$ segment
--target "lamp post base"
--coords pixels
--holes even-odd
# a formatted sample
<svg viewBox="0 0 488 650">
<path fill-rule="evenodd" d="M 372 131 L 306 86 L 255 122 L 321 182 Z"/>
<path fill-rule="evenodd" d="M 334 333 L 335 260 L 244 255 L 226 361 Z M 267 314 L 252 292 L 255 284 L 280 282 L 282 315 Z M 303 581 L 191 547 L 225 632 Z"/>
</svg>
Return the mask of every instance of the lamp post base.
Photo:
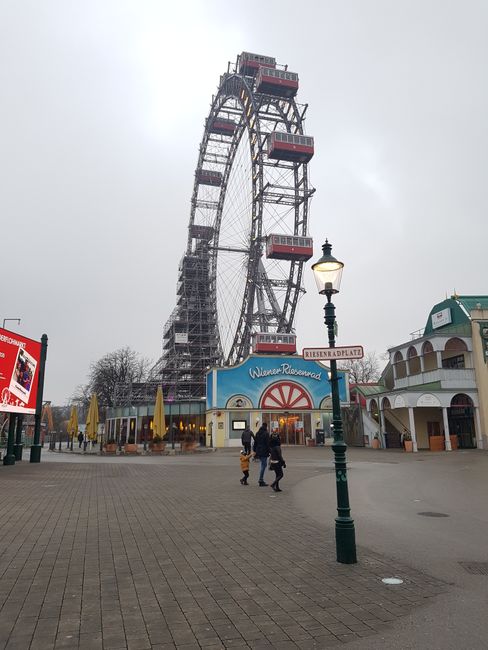
<svg viewBox="0 0 488 650">
<path fill-rule="evenodd" d="M 16 461 L 20 461 L 22 460 L 23 450 L 23 445 L 22 443 L 20 444 L 15 444 L 14 447 L 14 454 Z"/>
<path fill-rule="evenodd" d="M 33 463 L 39 463 L 41 459 L 41 452 L 42 446 L 39 444 L 35 444 L 37 445 L 32 445 L 30 451 L 30 462 Z"/>
<path fill-rule="evenodd" d="M 345 564 L 353 564 L 357 563 L 354 520 L 350 517 L 350 510 L 348 488 L 346 454 L 347 446 L 342 437 L 342 425 L 340 415 L 335 421 L 334 435 L 340 434 L 340 437 L 335 439 L 332 446 L 334 454 L 334 459 L 336 478 L 336 484 L 337 506 L 338 515 L 335 519 L 336 553 L 337 562 Z"/>
<path fill-rule="evenodd" d="M 335 520 L 336 524 L 335 528 L 336 544 L 336 556 L 337 562 L 345 564 L 353 564 L 357 563 L 354 520 L 349 517 L 337 517 Z"/>
</svg>

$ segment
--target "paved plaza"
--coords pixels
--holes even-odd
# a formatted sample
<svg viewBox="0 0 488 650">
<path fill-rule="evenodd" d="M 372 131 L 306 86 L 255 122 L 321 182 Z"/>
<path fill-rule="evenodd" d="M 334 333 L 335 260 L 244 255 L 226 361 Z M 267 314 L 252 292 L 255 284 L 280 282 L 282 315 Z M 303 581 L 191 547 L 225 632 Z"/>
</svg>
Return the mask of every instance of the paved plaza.
<svg viewBox="0 0 488 650">
<path fill-rule="evenodd" d="M 258 465 L 251 463 L 251 485 L 241 487 L 238 452 L 227 450 L 210 453 L 168 457 L 106 458 L 44 451 L 39 466 L 24 461 L 13 467 L 0 467 L 2 498 L 0 609 L 0 647 L 15 650 L 62 648 L 144 650 L 246 648 L 327 648 L 350 643 L 353 648 L 374 647 L 408 618 L 446 596 L 453 586 L 447 581 L 369 548 L 363 532 L 358 531 L 358 565 L 348 566 L 336 564 L 333 533 L 335 482 L 329 449 L 283 449 L 288 465 L 281 495 L 257 486 Z M 355 464 L 371 467 L 388 459 L 379 452 L 352 450 L 351 482 L 354 487 Z M 399 587 L 386 586 L 381 578 L 398 576 L 405 582 Z"/>
</svg>

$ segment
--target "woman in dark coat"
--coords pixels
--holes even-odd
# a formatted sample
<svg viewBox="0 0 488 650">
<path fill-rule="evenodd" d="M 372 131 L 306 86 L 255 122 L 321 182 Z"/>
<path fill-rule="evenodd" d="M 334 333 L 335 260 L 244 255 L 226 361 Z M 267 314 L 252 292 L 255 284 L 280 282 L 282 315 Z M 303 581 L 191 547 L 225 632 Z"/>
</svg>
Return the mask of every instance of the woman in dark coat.
<svg viewBox="0 0 488 650">
<path fill-rule="evenodd" d="M 263 423 L 255 436 L 253 450 L 255 454 L 256 458 L 258 458 L 261 464 L 258 486 L 265 486 L 269 485 L 264 481 L 264 474 L 267 464 L 267 460 L 270 454 L 269 441 L 270 440 L 267 428 L 267 424 Z"/>
<path fill-rule="evenodd" d="M 270 469 L 274 470 L 275 474 L 275 479 L 271 485 L 272 489 L 277 492 L 283 491 L 279 487 L 279 482 L 283 477 L 283 468 L 287 467 L 282 455 L 281 444 L 279 434 L 273 433 L 270 439 Z"/>
</svg>

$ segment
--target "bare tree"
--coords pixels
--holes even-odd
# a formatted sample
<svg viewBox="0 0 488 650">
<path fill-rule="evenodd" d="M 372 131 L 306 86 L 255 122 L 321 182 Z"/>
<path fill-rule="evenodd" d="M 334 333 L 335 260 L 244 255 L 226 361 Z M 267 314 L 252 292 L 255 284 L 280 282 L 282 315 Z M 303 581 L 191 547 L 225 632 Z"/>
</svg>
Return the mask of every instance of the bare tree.
<svg viewBox="0 0 488 650">
<path fill-rule="evenodd" d="M 70 406 L 52 406 L 51 408 L 54 428 L 56 432 L 65 434 L 67 429 L 67 423 L 69 419 L 70 415 Z"/>
<path fill-rule="evenodd" d="M 87 410 L 92 392 L 96 392 L 100 408 L 113 406 L 114 389 L 118 383 L 141 382 L 146 381 L 151 364 L 150 360 L 141 356 L 128 346 L 107 354 L 91 365 L 88 384 L 77 387 L 73 396 L 72 401 L 82 408 Z"/>
<path fill-rule="evenodd" d="M 75 390 L 70 400 L 70 402 L 78 407 L 79 414 L 84 413 L 88 410 L 91 395 L 90 392 L 90 384 L 84 385 L 78 385 Z"/>
<path fill-rule="evenodd" d="M 115 386 L 120 383 L 137 382 L 145 381 L 151 364 L 147 358 L 140 357 L 138 353 L 128 347 L 126 347 L 107 354 L 91 366 L 89 380 L 90 392 L 96 392 L 100 406 L 104 406 L 109 407 L 113 405 L 113 399 Z"/>
<path fill-rule="evenodd" d="M 362 359 L 358 359 L 341 362 L 341 367 L 349 371 L 349 383 L 366 383 L 378 381 L 381 373 L 380 368 L 380 363 L 375 352 L 368 352 Z"/>
</svg>

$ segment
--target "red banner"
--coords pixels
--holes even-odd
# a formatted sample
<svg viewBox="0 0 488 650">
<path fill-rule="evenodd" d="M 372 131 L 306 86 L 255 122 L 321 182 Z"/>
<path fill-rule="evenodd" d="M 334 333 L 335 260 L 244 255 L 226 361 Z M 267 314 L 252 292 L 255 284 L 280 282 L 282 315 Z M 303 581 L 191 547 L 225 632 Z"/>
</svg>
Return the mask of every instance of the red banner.
<svg viewBox="0 0 488 650">
<path fill-rule="evenodd" d="M 41 343 L 24 337 L 16 333 L 0 328 L 0 412 L 35 413 L 37 393 L 41 347 Z"/>
</svg>

